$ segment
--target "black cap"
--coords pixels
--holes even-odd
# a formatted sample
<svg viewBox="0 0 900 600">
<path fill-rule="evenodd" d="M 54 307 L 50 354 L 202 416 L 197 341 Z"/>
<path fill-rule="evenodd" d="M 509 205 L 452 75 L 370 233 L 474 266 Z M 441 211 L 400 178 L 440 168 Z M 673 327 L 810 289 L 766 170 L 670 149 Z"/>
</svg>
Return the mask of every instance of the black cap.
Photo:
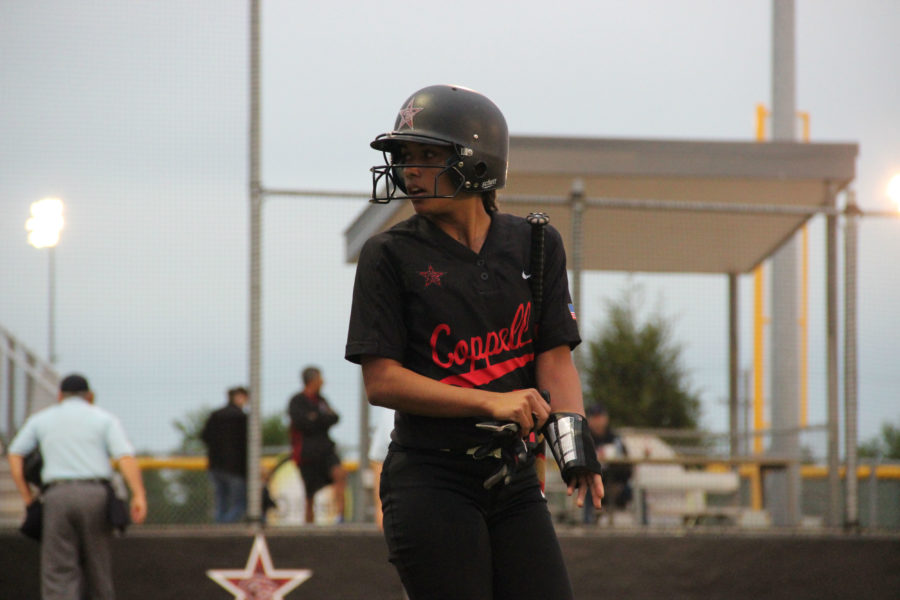
<svg viewBox="0 0 900 600">
<path fill-rule="evenodd" d="M 78 393 L 90 391 L 87 379 L 80 374 L 71 374 L 63 379 L 60 385 L 60 391 L 64 393 Z"/>
</svg>

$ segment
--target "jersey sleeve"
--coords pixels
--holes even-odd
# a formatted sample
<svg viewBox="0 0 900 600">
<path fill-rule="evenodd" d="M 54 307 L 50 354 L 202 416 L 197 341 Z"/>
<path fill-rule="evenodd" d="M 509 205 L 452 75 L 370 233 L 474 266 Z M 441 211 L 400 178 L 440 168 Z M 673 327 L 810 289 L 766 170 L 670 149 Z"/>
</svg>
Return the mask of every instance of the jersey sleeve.
<svg viewBox="0 0 900 600">
<path fill-rule="evenodd" d="M 123 456 L 136 454 L 134 448 L 128 439 L 120 422 L 115 416 L 110 415 L 108 425 L 106 429 L 106 444 L 109 455 L 114 458 L 119 458 Z"/>
<path fill-rule="evenodd" d="M 370 355 L 403 361 L 406 344 L 407 333 L 403 315 L 403 291 L 401 279 L 390 259 L 385 235 L 369 239 L 361 251 L 355 277 L 348 335 L 344 358 L 359 365 L 363 356 Z"/>
<path fill-rule="evenodd" d="M 564 244 L 558 230 L 548 225 L 545 230 L 545 257 L 542 313 L 536 349 L 538 353 L 546 351 L 561 345 L 568 345 L 572 350 L 581 342 L 574 308 L 569 292 Z"/>
</svg>

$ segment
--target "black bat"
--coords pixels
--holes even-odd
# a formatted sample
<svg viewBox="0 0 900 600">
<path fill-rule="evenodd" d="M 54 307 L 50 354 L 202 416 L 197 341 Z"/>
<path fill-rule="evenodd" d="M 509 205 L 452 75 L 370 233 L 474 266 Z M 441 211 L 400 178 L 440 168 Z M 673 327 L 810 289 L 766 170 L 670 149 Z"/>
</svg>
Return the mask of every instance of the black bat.
<svg viewBox="0 0 900 600">
<path fill-rule="evenodd" d="M 514 471 L 531 465 L 538 459 L 538 474 L 543 489 L 544 438 L 540 432 L 531 432 L 528 438 L 523 439 L 520 434 L 520 426 L 516 423 L 508 422 L 486 421 L 476 424 L 477 428 L 491 432 L 492 442 L 481 447 L 472 455 L 477 459 L 491 455 L 498 447 L 505 451 L 504 462 L 498 470 L 484 481 L 484 489 L 490 489 L 500 482 L 509 483 Z M 542 311 L 544 268 L 544 228 L 549 222 L 549 218 L 545 213 L 537 212 L 529 214 L 526 220 L 531 226 L 530 271 L 529 282 L 532 294 L 532 313 L 531 322 L 534 328 L 534 338 L 536 342 Z M 547 392 L 541 391 L 542 395 L 549 405 L 550 398 Z M 533 414 L 533 420 L 537 424 L 537 416 Z"/>
<path fill-rule="evenodd" d="M 539 326 L 542 315 L 544 272 L 544 246 L 545 228 L 549 221 L 549 216 L 542 212 L 534 212 L 529 214 L 526 220 L 531 226 L 531 276 L 529 280 L 533 298 L 532 303 L 534 331 L 535 343 L 539 334 Z M 543 433 L 535 432 L 530 437 L 527 443 L 527 450 L 536 457 L 536 468 L 543 490 L 545 478 L 545 446 Z M 549 393 L 542 390 L 541 393 L 547 403 L 550 404 Z M 537 418 L 533 415 L 536 424 Z"/>
<path fill-rule="evenodd" d="M 533 298 L 532 308 L 533 312 L 532 322 L 535 326 L 535 334 L 539 333 L 537 329 L 541 320 L 542 310 L 544 270 L 544 230 L 549 221 L 549 216 L 542 212 L 534 212 L 529 214 L 526 220 L 531 226 L 531 276 L 529 280 Z"/>
</svg>

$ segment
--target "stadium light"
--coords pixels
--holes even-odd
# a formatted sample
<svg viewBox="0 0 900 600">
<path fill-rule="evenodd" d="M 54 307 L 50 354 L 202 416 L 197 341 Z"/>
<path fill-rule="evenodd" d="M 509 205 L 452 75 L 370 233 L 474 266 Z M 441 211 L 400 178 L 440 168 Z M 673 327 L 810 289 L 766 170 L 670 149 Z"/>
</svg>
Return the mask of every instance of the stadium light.
<svg viewBox="0 0 900 600">
<path fill-rule="evenodd" d="M 25 227 L 28 232 L 28 243 L 36 248 L 48 248 L 48 359 L 51 365 L 56 363 L 55 341 L 55 247 L 59 242 L 64 223 L 63 215 L 64 205 L 61 199 L 50 197 L 31 203 L 31 216 L 26 222 Z"/>
<path fill-rule="evenodd" d="M 895 205 L 895 209 L 900 210 L 900 174 L 896 174 L 891 179 L 888 184 L 886 191 L 887 195 Z"/>
<path fill-rule="evenodd" d="M 31 204 L 31 216 L 26 222 L 25 227 L 28 232 L 28 243 L 36 248 L 52 248 L 58 244 L 64 223 L 63 214 L 64 203 L 58 198 L 45 198 Z"/>
</svg>

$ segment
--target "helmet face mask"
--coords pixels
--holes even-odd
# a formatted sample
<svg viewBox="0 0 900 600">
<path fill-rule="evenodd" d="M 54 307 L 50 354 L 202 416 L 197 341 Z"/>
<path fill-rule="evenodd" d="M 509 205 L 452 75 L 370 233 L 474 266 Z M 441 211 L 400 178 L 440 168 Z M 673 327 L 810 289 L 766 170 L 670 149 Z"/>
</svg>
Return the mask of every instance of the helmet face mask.
<svg viewBox="0 0 900 600">
<path fill-rule="evenodd" d="M 404 178 L 403 169 L 414 168 L 433 170 L 438 167 L 434 164 L 416 163 L 406 163 L 394 158 L 394 153 L 383 151 L 384 164 L 371 167 L 370 171 L 373 175 L 373 191 L 369 202 L 378 203 L 387 203 L 391 200 L 409 198 Z M 431 195 L 416 195 L 417 198 L 454 198 L 465 189 L 465 177 L 458 167 L 459 163 L 459 156 L 451 155 L 438 173 L 434 175 Z M 455 189 L 452 194 L 439 194 L 439 179 L 445 175 L 449 176 L 454 183 Z M 378 194 L 380 186 L 383 194 Z"/>
<path fill-rule="evenodd" d="M 422 88 L 405 101 L 398 114 L 393 131 L 377 136 L 370 146 L 382 152 L 384 163 L 371 168 L 373 183 L 371 202 L 386 203 L 391 200 L 408 198 L 402 172 L 403 168 L 416 167 L 434 169 L 436 165 L 404 164 L 398 150 L 401 144 L 424 144 L 450 147 L 451 151 L 445 166 L 435 178 L 432 196 L 416 195 L 422 197 L 453 198 L 462 193 L 477 194 L 484 191 L 500 189 L 505 185 L 508 160 L 508 131 L 504 117 L 497 107 L 485 96 L 463 87 L 440 85 Z M 456 187 L 452 195 L 438 194 L 438 179 L 445 174 L 450 174 Z"/>
</svg>

